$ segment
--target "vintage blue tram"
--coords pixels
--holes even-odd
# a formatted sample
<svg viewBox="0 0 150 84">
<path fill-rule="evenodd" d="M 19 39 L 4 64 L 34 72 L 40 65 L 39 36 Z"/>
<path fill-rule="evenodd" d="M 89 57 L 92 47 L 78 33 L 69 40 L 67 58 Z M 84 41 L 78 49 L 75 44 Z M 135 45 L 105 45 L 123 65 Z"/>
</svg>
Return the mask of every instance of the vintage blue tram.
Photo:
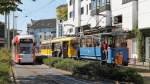
<svg viewBox="0 0 150 84">
<path fill-rule="evenodd" d="M 91 35 L 87 36 L 89 35 L 83 37 L 79 39 L 80 44 L 79 49 L 79 58 L 85 59 L 89 59 L 98 60 L 102 62 L 103 63 L 115 64 L 120 65 L 128 65 L 128 51 L 126 37 L 126 33 L 102 33 L 99 35 Z"/>
</svg>

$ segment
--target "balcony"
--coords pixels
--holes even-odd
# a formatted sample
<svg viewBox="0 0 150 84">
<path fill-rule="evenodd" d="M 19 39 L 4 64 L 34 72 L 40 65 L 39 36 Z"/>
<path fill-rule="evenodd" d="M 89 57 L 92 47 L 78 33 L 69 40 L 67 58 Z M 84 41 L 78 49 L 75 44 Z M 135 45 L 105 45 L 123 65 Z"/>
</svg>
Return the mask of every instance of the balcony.
<svg viewBox="0 0 150 84">
<path fill-rule="evenodd" d="M 110 1 L 111 0 L 94 0 L 90 3 L 92 3 L 91 8 L 92 9 L 91 12 L 91 16 L 95 15 L 99 15 L 99 13 L 100 13 L 107 10 L 111 10 Z"/>
</svg>

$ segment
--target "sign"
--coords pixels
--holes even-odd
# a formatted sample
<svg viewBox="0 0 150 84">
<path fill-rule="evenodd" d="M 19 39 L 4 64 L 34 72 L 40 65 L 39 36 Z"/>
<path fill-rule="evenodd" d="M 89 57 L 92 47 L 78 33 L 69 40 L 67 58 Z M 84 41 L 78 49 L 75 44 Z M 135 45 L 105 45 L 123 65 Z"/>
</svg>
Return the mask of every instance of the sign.
<svg viewBox="0 0 150 84">
<path fill-rule="evenodd" d="M 25 38 L 27 39 L 20 39 L 20 43 L 33 43 L 33 40 L 31 39 Z"/>
</svg>

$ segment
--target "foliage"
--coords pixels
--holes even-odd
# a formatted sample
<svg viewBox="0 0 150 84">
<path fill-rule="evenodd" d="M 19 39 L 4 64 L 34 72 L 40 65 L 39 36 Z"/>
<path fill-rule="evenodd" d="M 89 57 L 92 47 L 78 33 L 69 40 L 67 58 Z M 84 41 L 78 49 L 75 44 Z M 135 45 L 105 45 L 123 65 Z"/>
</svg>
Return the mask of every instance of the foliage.
<svg viewBox="0 0 150 84">
<path fill-rule="evenodd" d="M 140 61 L 144 61 L 145 58 L 144 53 L 144 45 L 143 36 L 142 32 L 137 28 L 139 27 L 135 27 L 133 30 L 133 32 L 134 32 L 137 43 L 137 48 L 139 59 Z"/>
<path fill-rule="evenodd" d="M 50 64 L 50 66 L 54 67 L 54 63 L 55 64 L 60 61 L 62 60 L 62 58 L 54 57 L 52 58 L 48 58 L 43 60 L 44 63 L 48 65 Z"/>
<path fill-rule="evenodd" d="M 74 70 L 76 66 L 81 66 L 85 64 L 86 62 L 79 61 L 79 60 L 70 59 L 68 58 L 69 59 L 64 59 L 61 61 L 55 64 L 54 67 L 58 68 L 69 71 L 73 72 L 73 70 Z"/>
<path fill-rule="evenodd" d="M 6 13 L 10 13 L 10 11 L 17 11 L 15 10 L 20 11 L 22 10 L 18 8 L 18 4 L 22 4 L 21 0 L 0 0 L 0 14 L 4 14 L 6 11 Z"/>
<path fill-rule="evenodd" d="M 56 12 L 57 12 L 57 16 L 58 20 L 61 20 L 66 21 L 68 16 L 68 7 L 66 3 L 65 5 L 61 5 L 57 7 Z"/>
<path fill-rule="evenodd" d="M 73 73 L 71 74 L 76 77 L 87 79 L 93 80 L 106 79 L 121 81 L 130 82 L 134 82 L 136 84 L 143 84 L 143 78 L 138 74 L 136 70 L 130 68 L 122 67 L 117 67 L 119 66 L 113 67 L 114 66 L 104 65 L 100 64 L 100 62 L 93 61 L 89 61 L 77 60 L 66 58 L 67 59 L 58 58 L 54 57 L 55 58 L 51 57 L 53 58 L 46 59 L 44 60 L 46 64 L 47 63 L 50 62 L 51 65 L 56 68 L 69 71 Z"/>
<path fill-rule="evenodd" d="M 6 49 L 0 49 L 0 67 L 1 65 L 0 70 L 0 84 L 10 84 L 9 74 L 10 68 L 10 51 Z"/>
</svg>

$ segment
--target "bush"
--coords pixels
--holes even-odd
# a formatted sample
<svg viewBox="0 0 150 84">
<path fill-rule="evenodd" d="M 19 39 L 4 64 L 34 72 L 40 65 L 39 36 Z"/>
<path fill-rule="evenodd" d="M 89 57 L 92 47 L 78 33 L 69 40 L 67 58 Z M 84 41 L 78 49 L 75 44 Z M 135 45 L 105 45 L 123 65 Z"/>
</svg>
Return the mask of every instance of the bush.
<svg viewBox="0 0 150 84">
<path fill-rule="evenodd" d="M 72 70 L 74 70 L 76 66 L 81 66 L 85 64 L 87 62 L 84 62 L 77 60 L 66 58 L 68 59 L 64 59 L 55 64 L 54 63 L 54 67 L 65 70 L 72 72 L 74 71 Z"/>
<path fill-rule="evenodd" d="M 79 76 L 81 77 L 83 75 L 88 76 L 88 79 L 107 79 L 120 81 L 127 82 L 134 82 L 136 84 L 143 84 L 144 82 L 142 77 L 138 74 L 136 70 L 130 68 L 118 67 L 112 67 L 105 65 L 101 65 L 100 63 L 96 62 L 89 62 L 89 63 L 83 66 L 78 66 L 74 69 L 73 74 L 75 76 Z"/>
<path fill-rule="evenodd" d="M 61 61 L 62 59 L 63 58 L 53 57 L 51 58 L 47 58 L 43 60 L 44 63 L 48 65 L 50 64 L 50 66 L 54 67 L 54 63 L 55 65 L 56 63 Z"/>
<path fill-rule="evenodd" d="M 93 80 L 106 79 L 115 80 L 125 82 L 134 82 L 136 84 L 143 84 L 144 82 L 142 77 L 138 74 L 136 70 L 130 68 L 120 67 L 114 67 L 106 65 L 101 65 L 100 62 L 91 61 L 87 61 L 77 60 L 67 58 L 65 59 L 54 57 L 52 58 L 44 59 L 45 64 L 46 63 L 50 63 L 51 65 L 52 66 L 59 69 L 66 70 L 72 72 L 72 75 L 76 77 L 87 79 Z"/>
</svg>

